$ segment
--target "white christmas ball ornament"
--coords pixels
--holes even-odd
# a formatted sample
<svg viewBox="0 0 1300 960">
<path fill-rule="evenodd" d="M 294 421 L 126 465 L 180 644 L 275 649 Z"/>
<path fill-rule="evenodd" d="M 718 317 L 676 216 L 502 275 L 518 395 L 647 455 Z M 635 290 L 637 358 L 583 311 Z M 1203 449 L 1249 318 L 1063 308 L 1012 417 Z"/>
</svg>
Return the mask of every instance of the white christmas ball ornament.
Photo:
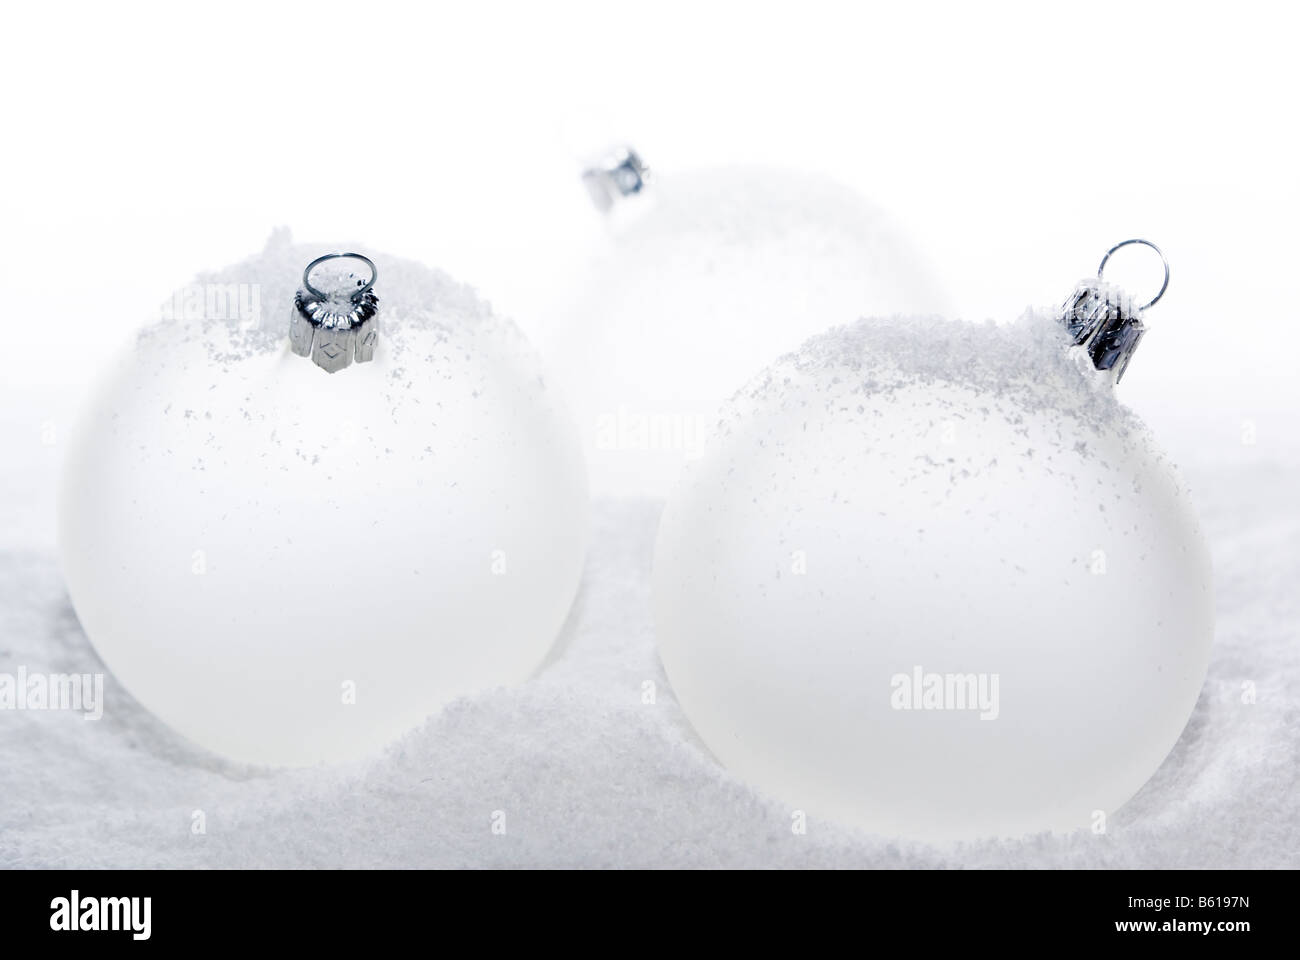
<svg viewBox="0 0 1300 960">
<path fill-rule="evenodd" d="M 1110 815 L 1151 776 L 1181 734 L 1204 680 L 1214 624 L 1210 562 L 1187 497 L 1143 427 L 1067 352 L 1056 320 L 1032 315 L 1010 327 L 929 320 L 864 321 L 812 340 L 774 366 L 734 399 L 712 448 L 690 468 L 665 510 L 655 556 L 654 593 L 659 649 L 673 689 L 698 733 L 727 768 L 796 806 L 888 835 L 945 839 L 1071 829 Z"/>
<path fill-rule="evenodd" d="M 330 373 L 289 350 L 289 315 L 302 270 L 323 249 L 292 245 L 281 235 L 260 255 L 201 281 L 175 299 L 177 316 L 146 329 L 92 397 L 68 459 L 59 510 L 62 561 L 77 616 L 110 670 L 142 704 L 194 743 L 239 761 L 290 765 L 355 758 L 377 750 L 452 697 L 525 679 L 544 660 L 574 597 L 584 558 L 587 518 L 585 475 L 575 431 L 542 376 L 533 353 L 512 324 L 497 318 L 471 290 L 418 263 L 378 256 L 379 337 L 373 360 Z"/>
<path fill-rule="evenodd" d="M 607 243 L 576 287 L 582 292 L 541 345 L 574 408 L 586 449 L 594 494 L 667 496 L 684 462 L 699 453 L 721 405 L 738 384 L 769 361 L 830 324 L 846 323 L 866 314 L 943 311 L 945 303 L 939 284 L 889 219 L 849 189 L 819 176 L 761 168 L 738 167 L 656 175 L 644 192 L 615 203 Z"/>
</svg>

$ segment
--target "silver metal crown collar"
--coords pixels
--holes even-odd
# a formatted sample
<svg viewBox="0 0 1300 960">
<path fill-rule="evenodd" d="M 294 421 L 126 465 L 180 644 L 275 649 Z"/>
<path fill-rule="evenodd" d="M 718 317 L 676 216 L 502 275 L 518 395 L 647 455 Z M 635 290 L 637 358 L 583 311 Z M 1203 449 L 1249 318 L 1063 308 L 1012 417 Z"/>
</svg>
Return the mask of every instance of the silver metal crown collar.
<svg viewBox="0 0 1300 960">
<path fill-rule="evenodd" d="M 354 359 L 359 363 L 372 360 L 378 337 L 377 324 L 378 299 L 372 289 L 377 277 L 377 267 L 368 257 L 355 253 L 332 253 L 315 259 L 304 269 L 301 286 L 295 295 L 289 330 L 291 350 L 299 356 L 310 357 L 316 365 L 330 373 L 345 369 Z M 364 264 L 369 270 L 368 281 L 350 272 L 346 277 L 356 283 L 327 293 L 311 285 L 311 274 L 317 266 L 334 259 L 351 259 Z"/>
<path fill-rule="evenodd" d="M 1130 239 L 1117 244 L 1107 251 L 1100 264 L 1096 278 L 1082 279 L 1061 307 L 1058 318 L 1065 328 L 1074 346 L 1084 348 L 1096 370 L 1111 371 L 1116 384 L 1122 378 L 1136 349 L 1146 330 L 1143 318 L 1144 311 L 1159 301 L 1168 287 L 1170 275 L 1169 264 L 1162 251 L 1155 244 L 1143 239 Z M 1106 265 L 1115 251 L 1132 244 L 1146 245 L 1160 255 L 1164 268 L 1163 283 L 1156 295 L 1147 303 L 1139 306 L 1129 294 L 1102 279 Z"/>
<path fill-rule="evenodd" d="M 583 180 L 596 207 L 602 212 L 608 212 L 619 199 L 640 193 L 650 181 L 650 170 L 632 147 L 621 147 L 614 150 L 583 172 Z"/>
</svg>

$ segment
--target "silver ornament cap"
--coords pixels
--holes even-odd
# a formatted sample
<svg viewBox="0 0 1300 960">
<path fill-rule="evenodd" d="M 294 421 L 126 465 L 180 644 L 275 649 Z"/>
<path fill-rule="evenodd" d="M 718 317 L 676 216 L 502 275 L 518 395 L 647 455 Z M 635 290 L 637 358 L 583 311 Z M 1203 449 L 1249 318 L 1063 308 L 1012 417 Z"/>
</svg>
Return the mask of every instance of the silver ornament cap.
<svg viewBox="0 0 1300 960">
<path fill-rule="evenodd" d="M 619 199 L 640 193 L 649 182 L 649 168 L 631 146 L 624 146 L 611 151 L 583 172 L 583 180 L 596 207 L 602 212 L 608 212 Z"/>
<path fill-rule="evenodd" d="M 330 253 L 314 260 L 304 269 L 301 286 L 295 295 L 289 331 L 291 349 L 297 355 L 311 358 L 315 364 L 330 373 L 344 369 L 354 361 L 360 363 L 372 360 L 378 337 L 377 325 L 378 299 L 372 288 L 377 278 L 377 269 L 370 259 L 359 253 Z M 322 289 L 312 284 L 312 272 L 322 264 L 337 259 L 354 260 L 368 268 L 368 279 L 352 271 L 346 272 Z"/>
<path fill-rule="evenodd" d="M 1112 372 L 1115 384 L 1122 378 L 1138 345 L 1147 330 L 1143 320 L 1144 311 L 1160 300 L 1168 286 L 1170 273 L 1167 259 L 1155 244 L 1143 239 L 1132 239 L 1121 242 L 1107 251 L 1100 264 L 1096 277 L 1081 280 L 1063 304 L 1058 316 L 1074 346 L 1084 348 L 1096 370 Z M 1118 250 L 1133 243 L 1148 246 L 1160 255 L 1164 268 L 1164 281 L 1157 294 L 1145 304 L 1138 305 L 1133 297 L 1118 287 L 1103 280 L 1103 274 L 1110 257 Z"/>
</svg>

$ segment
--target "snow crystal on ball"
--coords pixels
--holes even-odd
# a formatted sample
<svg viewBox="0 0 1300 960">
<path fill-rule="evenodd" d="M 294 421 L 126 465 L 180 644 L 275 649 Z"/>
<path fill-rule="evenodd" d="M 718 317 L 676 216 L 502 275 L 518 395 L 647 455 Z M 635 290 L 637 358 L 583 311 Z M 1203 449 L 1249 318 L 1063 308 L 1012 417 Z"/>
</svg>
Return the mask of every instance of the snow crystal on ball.
<svg viewBox="0 0 1300 960">
<path fill-rule="evenodd" d="M 860 320 L 808 339 L 798 350 L 784 356 L 742 389 L 723 409 L 718 426 L 724 433 L 735 419 L 755 414 L 759 409 L 792 403 L 809 404 L 808 391 L 821 396 L 828 414 L 839 417 L 865 416 L 867 403 L 904 387 L 941 382 L 974 391 L 994 401 L 1006 399 L 1030 409 L 1060 411 L 1095 429 L 1108 428 L 1126 434 L 1144 428 L 1119 402 L 1105 378 L 1086 374 L 1054 317 L 1031 309 L 1013 324 L 977 323 L 934 317 L 896 317 Z"/>
</svg>

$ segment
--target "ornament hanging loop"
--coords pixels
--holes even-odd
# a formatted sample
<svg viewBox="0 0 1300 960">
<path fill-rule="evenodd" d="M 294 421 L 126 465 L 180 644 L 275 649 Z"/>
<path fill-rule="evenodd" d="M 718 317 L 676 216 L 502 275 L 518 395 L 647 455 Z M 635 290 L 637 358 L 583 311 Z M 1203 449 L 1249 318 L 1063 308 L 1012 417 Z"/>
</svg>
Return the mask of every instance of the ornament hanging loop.
<svg viewBox="0 0 1300 960">
<path fill-rule="evenodd" d="M 334 259 L 348 259 L 360 261 L 366 265 L 370 272 L 370 279 L 363 284 L 355 291 L 351 293 L 350 297 L 354 302 L 360 300 L 374 285 L 377 279 L 377 266 L 366 256 L 352 252 L 346 253 L 330 253 L 317 258 L 307 265 L 302 276 L 302 284 L 304 289 L 315 298 L 319 300 L 327 300 L 331 296 L 314 287 L 310 281 L 310 275 L 317 266 Z"/>
<path fill-rule="evenodd" d="M 1168 260 L 1161 249 L 1153 242 L 1139 238 L 1124 240 L 1110 248 L 1104 255 L 1098 268 L 1097 275 L 1098 279 L 1102 279 L 1105 268 L 1111 256 L 1124 247 L 1135 244 L 1147 246 L 1154 251 L 1161 259 L 1164 271 L 1163 282 L 1159 290 L 1153 298 L 1137 310 L 1143 311 L 1155 305 L 1164 295 L 1168 287 L 1170 279 L 1170 268 Z"/>
</svg>

